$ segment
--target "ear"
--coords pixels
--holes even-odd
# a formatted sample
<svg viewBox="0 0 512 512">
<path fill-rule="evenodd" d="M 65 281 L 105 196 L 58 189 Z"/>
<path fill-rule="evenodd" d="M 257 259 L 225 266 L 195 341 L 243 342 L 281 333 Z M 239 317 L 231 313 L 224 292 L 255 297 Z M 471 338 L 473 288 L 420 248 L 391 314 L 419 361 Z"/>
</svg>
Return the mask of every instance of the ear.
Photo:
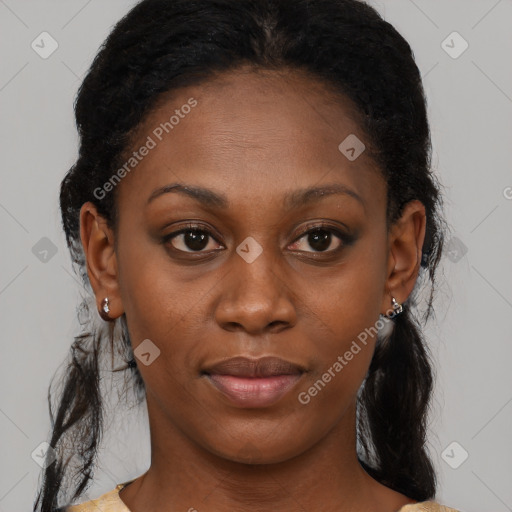
<svg viewBox="0 0 512 512">
<path fill-rule="evenodd" d="M 405 302 L 414 288 L 421 266 L 422 248 L 425 236 L 426 222 L 425 206 L 419 200 L 412 200 L 405 205 L 401 217 L 390 227 L 387 276 L 381 311 L 384 315 L 391 310 L 391 297 L 395 297 L 399 303 Z"/>
<path fill-rule="evenodd" d="M 87 202 L 82 205 L 80 212 L 80 236 L 86 260 L 86 265 L 90 283 L 94 291 L 98 311 L 102 311 L 102 302 L 104 298 L 108 297 L 110 310 L 108 317 L 113 320 L 124 313 L 119 291 L 117 258 L 115 251 L 113 231 L 108 227 L 106 219 L 100 215 L 92 202 Z"/>
</svg>

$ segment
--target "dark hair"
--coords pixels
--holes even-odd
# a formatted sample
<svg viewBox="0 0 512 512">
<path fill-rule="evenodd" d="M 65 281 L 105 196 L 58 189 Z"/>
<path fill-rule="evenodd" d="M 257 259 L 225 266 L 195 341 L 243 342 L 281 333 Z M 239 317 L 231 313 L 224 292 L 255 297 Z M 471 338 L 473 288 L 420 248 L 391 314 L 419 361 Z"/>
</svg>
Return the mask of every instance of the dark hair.
<svg viewBox="0 0 512 512">
<path fill-rule="evenodd" d="M 359 459 L 366 471 L 383 484 L 421 502 L 434 496 L 436 487 L 435 473 L 426 448 L 427 419 L 433 384 L 430 360 L 418 323 L 410 309 L 423 310 L 425 322 L 432 311 L 435 274 L 441 254 L 444 236 L 440 186 L 431 169 L 431 146 L 424 91 L 412 50 L 404 38 L 371 7 L 359 0 L 143 0 L 119 21 L 101 48 L 79 90 L 74 109 L 81 142 L 78 159 L 61 183 L 60 199 L 63 224 L 74 267 L 90 292 L 79 231 L 79 211 L 84 202 L 92 201 L 112 228 L 116 229 L 116 192 L 98 200 L 93 191 L 105 184 L 119 166 L 137 128 L 162 98 L 161 94 L 184 86 L 200 84 L 223 72 L 248 64 L 256 70 L 300 70 L 328 87 L 352 105 L 370 153 L 388 183 L 387 221 L 389 226 L 398 219 L 406 202 L 417 198 L 426 207 L 427 225 L 420 276 L 425 276 L 431 288 L 422 309 L 416 301 L 420 278 L 390 337 L 378 341 L 371 364 L 358 398 L 358 423 Z M 116 323 L 93 327 L 97 313 L 94 301 L 85 299 L 80 312 L 89 316 L 83 333 L 74 339 L 55 418 L 52 411 L 51 386 L 48 393 L 52 431 L 50 442 L 58 458 L 46 468 L 34 509 L 48 512 L 81 496 L 91 481 L 102 429 L 103 399 L 99 375 L 103 356 L 116 353 L 126 361 L 133 359 L 124 314 Z M 145 386 L 135 365 L 126 365 L 124 373 L 142 401 Z"/>
</svg>

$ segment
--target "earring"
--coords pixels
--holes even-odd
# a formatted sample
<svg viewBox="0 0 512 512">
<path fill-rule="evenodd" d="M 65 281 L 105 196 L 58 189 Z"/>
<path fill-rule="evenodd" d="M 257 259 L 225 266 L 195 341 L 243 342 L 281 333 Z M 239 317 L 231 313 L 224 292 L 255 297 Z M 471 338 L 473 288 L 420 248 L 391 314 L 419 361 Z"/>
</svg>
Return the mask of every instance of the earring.
<svg viewBox="0 0 512 512">
<path fill-rule="evenodd" d="M 403 312 L 403 308 L 402 304 L 398 303 L 394 297 L 392 297 L 391 300 L 393 309 L 393 313 L 389 316 L 392 318 Z"/>
<path fill-rule="evenodd" d="M 103 320 L 108 321 L 110 320 L 109 314 L 110 310 L 109 300 L 106 296 L 102 301 L 101 305 L 101 309 L 99 312 L 100 315 Z"/>
</svg>

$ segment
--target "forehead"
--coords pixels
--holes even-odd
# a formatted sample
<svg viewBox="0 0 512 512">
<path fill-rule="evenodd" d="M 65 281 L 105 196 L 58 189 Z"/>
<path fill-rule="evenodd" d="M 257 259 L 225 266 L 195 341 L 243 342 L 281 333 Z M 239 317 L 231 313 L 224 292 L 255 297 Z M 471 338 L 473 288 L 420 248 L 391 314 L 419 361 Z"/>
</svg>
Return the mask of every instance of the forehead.
<svg viewBox="0 0 512 512">
<path fill-rule="evenodd" d="M 335 181 L 354 188 L 360 195 L 375 193 L 375 180 L 382 181 L 381 175 L 366 149 L 353 161 L 338 148 L 346 140 L 363 142 L 365 137 L 357 121 L 358 115 L 352 104 L 317 80 L 299 72 L 256 71 L 242 68 L 216 77 L 200 84 L 179 89 L 163 95 L 156 106 L 139 127 L 130 150 L 134 151 L 146 144 L 152 147 L 120 184 L 119 196 L 131 202 L 148 198 L 155 189 L 176 182 L 198 185 L 224 191 L 224 196 L 235 198 L 279 197 L 280 192 Z"/>
</svg>

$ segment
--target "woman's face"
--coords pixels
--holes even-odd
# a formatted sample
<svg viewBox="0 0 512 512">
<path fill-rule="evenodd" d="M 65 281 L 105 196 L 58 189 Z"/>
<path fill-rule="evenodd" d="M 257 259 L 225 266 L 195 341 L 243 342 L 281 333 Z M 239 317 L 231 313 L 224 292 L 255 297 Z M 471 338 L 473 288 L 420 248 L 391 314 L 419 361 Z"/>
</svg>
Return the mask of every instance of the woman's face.
<svg viewBox="0 0 512 512">
<path fill-rule="evenodd" d="M 368 368 L 376 341 L 374 328 L 380 314 L 390 309 L 389 279 L 393 263 L 386 223 L 386 183 L 366 152 L 353 143 L 364 136 L 340 98 L 336 101 L 319 84 L 301 75 L 237 71 L 202 85 L 177 90 L 155 110 L 138 130 L 134 158 L 117 187 L 119 215 L 115 253 L 109 255 L 111 282 L 105 277 L 99 297 L 109 295 L 112 317 L 125 313 L 138 367 L 145 382 L 153 432 L 178 432 L 197 446 L 230 460 L 271 463 L 286 460 L 307 450 L 353 415 L 355 399 Z M 305 370 L 293 376 L 259 378 L 213 377 L 204 370 L 236 355 L 253 359 L 276 356 Z M 235 391 L 225 394 L 213 383 L 217 380 Z M 348 137 L 349 147 L 338 147 Z"/>
</svg>

